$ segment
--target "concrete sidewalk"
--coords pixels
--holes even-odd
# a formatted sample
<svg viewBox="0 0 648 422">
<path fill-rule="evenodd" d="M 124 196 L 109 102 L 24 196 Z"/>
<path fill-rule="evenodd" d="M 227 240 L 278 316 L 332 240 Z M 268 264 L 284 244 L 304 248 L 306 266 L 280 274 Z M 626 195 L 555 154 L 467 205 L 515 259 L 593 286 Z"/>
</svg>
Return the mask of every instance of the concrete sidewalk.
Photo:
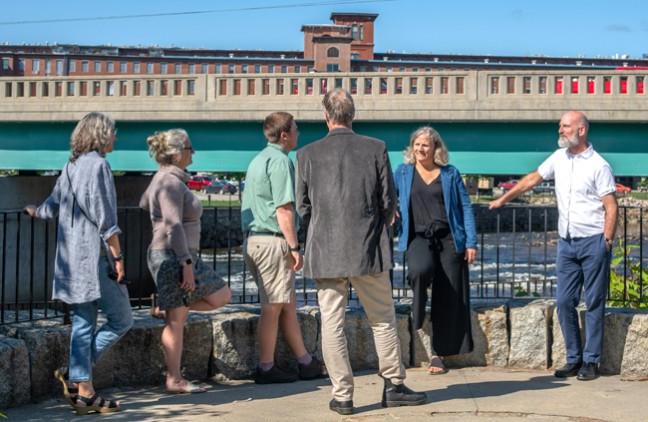
<svg viewBox="0 0 648 422">
<path fill-rule="evenodd" d="M 423 368 L 408 369 L 407 385 L 416 390 L 428 392 L 429 403 L 423 406 L 384 409 L 380 407 L 382 381 L 374 373 L 362 372 L 356 378 L 355 405 L 357 410 L 353 416 L 342 417 L 328 410 L 330 395 L 330 385 L 327 379 L 289 384 L 258 386 L 250 382 L 238 382 L 228 385 L 212 383 L 208 392 L 204 394 L 173 396 L 164 394 L 159 387 L 124 391 L 103 391 L 124 401 L 124 411 L 113 415 L 88 416 L 83 419 L 99 418 L 103 420 L 136 421 L 198 421 L 211 420 L 234 421 L 392 421 L 396 420 L 419 421 L 520 421 L 549 422 L 648 421 L 648 382 L 622 382 L 618 376 L 603 377 L 589 382 L 556 379 L 550 372 L 513 371 L 504 369 L 474 368 L 451 370 L 447 375 L 429 376 Z M 11 409 L 7 413 L 9 421 L 51 421 L 79 420 L 62 399 Z"/>
</svg>

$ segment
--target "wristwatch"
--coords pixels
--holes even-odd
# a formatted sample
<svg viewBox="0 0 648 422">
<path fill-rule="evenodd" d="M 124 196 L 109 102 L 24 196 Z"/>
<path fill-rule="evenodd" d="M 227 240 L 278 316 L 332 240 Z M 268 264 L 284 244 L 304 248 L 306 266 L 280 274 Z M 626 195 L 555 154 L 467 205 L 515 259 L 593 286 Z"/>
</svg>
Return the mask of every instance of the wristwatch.
<svg viewBox="0 0 648 422">
<path fill-rule="evenodd" d="M 185 260 L 185 265 L 190 266 L 188 265 L 192 265 L 193 262 L 191 258 L 189 258 Z"/>
<path fill-rule="evenodd" d="M 300 250 L 300 245 L 298 244 L 294 247 L 289 247 L 289 250 L 292 252 L 299 252 Z"/>
<path fill-rule="evenodd" d="M 117 256 L 113 256 L 113 260 L 117 262 L 122 261 L 124 256 L 122 252 L 120 252 Z"/>
</svg>

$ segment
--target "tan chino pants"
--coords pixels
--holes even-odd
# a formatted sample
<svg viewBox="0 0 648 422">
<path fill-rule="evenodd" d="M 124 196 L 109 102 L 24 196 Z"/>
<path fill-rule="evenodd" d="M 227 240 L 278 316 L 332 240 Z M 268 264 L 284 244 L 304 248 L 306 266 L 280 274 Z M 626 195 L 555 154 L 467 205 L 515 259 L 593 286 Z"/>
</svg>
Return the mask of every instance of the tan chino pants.
<svg viewBox="0 0 648 422">
<path fill-rule="evenodd" d="M 333 387 L 333 398 L 339 401 L 352 400 L 354 387 L 352 370 L 349 359 L 346 337 L 344 329 L 349 282 L 354 288 L 371 324 L 379 362 L 379 375 L 390 380 L 395 384 L 403 384 L 406 374 L 401 355 L 400 341 L 397 334 L 395 313 L 388 271 L 383 273 L 345 278 L 316 279 L 322 324 L 322 340 L 323 356 Z"/>
</svg>

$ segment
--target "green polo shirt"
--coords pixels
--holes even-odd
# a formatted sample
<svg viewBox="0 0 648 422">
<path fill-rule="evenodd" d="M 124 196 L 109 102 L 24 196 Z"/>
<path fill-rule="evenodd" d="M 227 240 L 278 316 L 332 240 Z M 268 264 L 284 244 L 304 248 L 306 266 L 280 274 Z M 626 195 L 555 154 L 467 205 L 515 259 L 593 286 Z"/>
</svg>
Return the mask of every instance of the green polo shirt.
<svg viewBox="0 0 648 422">
<path fill-rule="evenodd" d="M 291 160 L 278 144 L 269 143 L 251 162 L 247 170 L 241 210 L 242 215 L 241 220 L 243 232 L 252 231 L 262 232 L 267 231 L 281 233 L 276 216 L 276 208 L 290 203 L 295 203 L 294 180 L 294 166 Z M 298 218 L 295 211 L 295 226 L 298 230 Z"/>
</svg>

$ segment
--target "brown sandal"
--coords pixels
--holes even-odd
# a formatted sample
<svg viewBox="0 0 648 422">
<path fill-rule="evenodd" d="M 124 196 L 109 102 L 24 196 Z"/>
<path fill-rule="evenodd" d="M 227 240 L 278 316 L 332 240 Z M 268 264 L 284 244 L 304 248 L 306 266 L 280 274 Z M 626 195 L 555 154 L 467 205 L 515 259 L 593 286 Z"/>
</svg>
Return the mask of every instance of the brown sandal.
<svg viewBox="0 0 648 422">
<path fill-rule="evenodd" d="M 445 374 L 449 371 L 448 370 L 445 366 L 442 359 L 440 357 L 436 356 L 432 358 L 427 370 L 429 375 L 440 375 Z"/>
<path fill-rule="evenodd" d="M 121 411 L 120 402 L 112 400 L 107 400 L 99 396 L 97 392 L 90 398 L 78 395 L 74 405 L 77 415 L 86 415 L 90 412 L 107 413 L 112 413 Z"/>
<path fill-rule="evenodd" d="M 54 371 L 54 378 L 61 382 L 63 389 L 63 394 L 65 398 L 73 408 L 75 405 L 77 400 L 78 394 L 78 388 L 69 385 L 69 382 L 66 368 L 60 368 Z"/>
</svg>

